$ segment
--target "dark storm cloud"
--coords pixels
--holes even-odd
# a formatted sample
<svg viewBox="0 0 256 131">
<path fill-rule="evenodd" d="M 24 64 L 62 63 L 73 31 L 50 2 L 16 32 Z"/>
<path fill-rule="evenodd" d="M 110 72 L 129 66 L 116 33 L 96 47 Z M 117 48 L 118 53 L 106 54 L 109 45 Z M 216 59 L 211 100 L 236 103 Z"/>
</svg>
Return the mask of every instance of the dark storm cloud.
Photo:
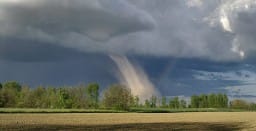
<svg viewBox="0 0 256 131">
<path fill-rule="evenodd" d="M 76 0 L 72 1 L 64 0 L 43 0 L 39 1 L 29 0 L 16 0 L 14 1 L 0 0 L 0 35 L 4 38 L 16 39 L 16 38 L 28 40 L 35 39 L 43 43 L 53 44 L 57 47 L 61 47 L 70 48 L 89 53 L 108 53 L 131 54 L 140 55 L 177 57 L 188 58 L 200 58 L 217 61 L 238 61 L 245 57 L 254 57 L 255 48 L 254 44 L 255 38 L 255 8 L 254 3 L 250 0 L 243 1 L 239 0 L 223 2 L 219 1 L 185 0 L 121 0 L 117 1 L 113 0 Z M 225 19 L 221 19 L 221 10 L 225 10 L 229 15 Z M 248 9 L 228 9 L 235 5 L 240 5 Z M 232 34 L 224 29 L 230 26 L 233 30 Z"/>
<path fill-rule="evenodd" d="M 71 1 L 67 0 L 44 0 L 40 1 L 28 0 L 18 0 L 14 2 L 10 1 L 1 1 L 1 13 L 4 18 L 1 21 L 1 35 L 16 35 L 16 37 L 40 38 L 44 39 L 48 38 L 48 40 L 56 39 L 62 35 L 66 35 L 71 32 L 80 33 L 78 34 L 86 35 L 94 39 L 99 40 L 104 40 L 116 35 L 120 35 L 125 33 L 134 32 L 141 30 L 153 29 L 154 23 L 152 19 L 149 15 L 138 9 L 128 4 L 124 1 L 120 1 L 106 0 L 108 1 L 96 0 L 93 1 L 89 0 L 75 0 Z"/>
<path fill-rule="evenodd" d="M 55 44 L 46 43 L 41 41 L 35 40 L 27 40 L 15 38 L 10 39 L 6 38 L 2 38 L 1 40 L 0 38 L 0 59 L 6 60 L 9 61 L 32 62 L 42 61 L 57 62 L 55 61 L 65 60 L 83 57 L 87 55 L 86 53 L 77 51 L 78 50 L 63 47 Z"/>
<path fill-rule="evenodd" d="M 155 27 L 155 23 L 151 16 L 142 10 L 124 1 L 104 0 L 75 0 L 71 1 L 67 0 L 43 0 L 39 1 L 29 0 L 17 0 L 13 1 L 1 0 L 0 5 L 0 51 L 4 52 L 2 57 L 8 59 L 7 57 L 10 56 L 10 59 L 16 59 L 16 56 L 23 55 L 26 57 L 35 57 L 36 54 L 41 61 L 39 57 L 43 56 L 42 51 L 48 46 L 50 50 L 56 49 L 56 54 L 61 55 L 63 50 L 66 48 L 76 49 L 85 52 L 106 52 L 103 46 L 96 44 L 103 44 L 113 37 L 119 36 L 133 32 L 150 30 Z M 44 57 L 57 57 L 50 55 L 46 51 Z M 25 58 L 24 60 L 35 59 L 33 58 Z M 51 60 L 55 58 L 47 58 Z M 31 54 L 29 56 L 25 54 Z M 13 54 L 16 49 L 17 51 Z"/>
<path fill-rule="evenodd" d="M 21 84 L 25 84 L 34 87 L 39 85 L 48 86 L 67 86 L 71 85 L 73 86 L 77 84 L 87 84 L 91 82 L 96 82 L 100 84 L 102 89 L 111 84 L 115 83 L 117 80 L 115 79 L 113 66 L 109 58 L 103 55 L 88 54 L 81 57 L 71 57 L 74 59 L 66 59 L 61 61 L 55 62 L 52 61 L 48 62 L 28 62 L 6 61 L 0 61 L 0 72 L 1 70 L 0 79 L 0 83 L 7 81 L 14 80 L 20 82 Z"/>
</svg>

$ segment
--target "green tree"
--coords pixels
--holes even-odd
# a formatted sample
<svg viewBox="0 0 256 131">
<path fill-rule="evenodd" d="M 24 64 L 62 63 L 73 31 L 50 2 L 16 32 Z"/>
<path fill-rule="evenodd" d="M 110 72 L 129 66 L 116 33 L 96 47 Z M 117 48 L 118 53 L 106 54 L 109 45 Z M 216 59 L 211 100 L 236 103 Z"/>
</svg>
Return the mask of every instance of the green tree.
<svg viewBox="0 0 256 131">
<path fill-rule="evenodd" d="M 19 94 L 18 102 L 17 103 L 17 107 L 22 108 L 24 108 L 29 107 L 27 108 L 31 107 L 27 104 L 35 98 L 30 99 L 29 97 L 31 92 L 29 87 L 27 86 L 22 86 L 22 88 Z"/>
<path fill-rule="evenodd" d="M 182 108 L 186 108 L 187 106 L 187 104 L 185 100 L 183 99 L 181 99 L 179 103 L 181 105 L 178 107 Z"/>
<path fill-rule="evenodd" d="M 5 88 L 1 90 L 1 99 L 2 107 L 16 107 L 16 105 L 18 98 L 18 92 L 12 88 Z"/>
<path fill-rule="evenodd" d="M 4 84 L 1 90 L 1 105 L 4 107 L 16 107 L 17 105 L 17 104 L 19 97 L 19 93 L 21 90 L 21 85 L 17 82 L 13 81 L 9 81 L 5 83 Z"/>
<path fill-rule="evenodd" d="M 46 91 L 44 87 L 40 86 L 36 88 L 33 92 L 33 97 L 35 100 L 35 104 L 36 108 L 46 108 L 44 105 L 44 101 L 43 100 L 46 93 Z"/>
<path fill-rule="evenodd" d="M 156 96 L 151 96 L 150 101 L 150 107 L 152 108 L 156 108 L 157 98 Z"/>
<path fill-rule="evenodd" d="M 218 93 L 219 94 L 215 95 L 215 106 L 213 107 L 218 108 L 226 108 L 228 105 L 228 98 L 226 94 Z"/>
<path fill-rule="evenodd" d="M 145 107 L 150 108 L 151 106 L 151 104 L 149 100 L 147 98 L 145 101 L 145 105 L 144 103 Z"/>
<path fill-rule="evenodd" d="M 225 93 L 223 96 L 223 108 L 227 108 L 228 106 L 228 100 L 229 102 L 228 97 Z"/>
<path fill-rule="evenodd" d="M 103 103 L 106 108 L 110 108 L 118 110 L 128 110 L 130 106 L 130 102 L 131 92 L 128 88 L 122 85 L 112 85 L 104 91 L 103 96 Z"/>
<path fill-rule="evenodd" d="M 0 107 L 4 107 L 5 103 L 5 100 L 2 92 L 4 91 L 0 90 Z"/>
<path fill-rule="evenodd" d="M 26 91 L 28 94 L 26 94 L 26 97 L 25 95 L 23 102 L 24 100 L 24 105 L 25 105 L 29 108 L 47 108 L 45 107 L 44 107 L 43 98 L 44 100 L 45 92 L 45 88 L 41 86 L 38 87 L 34 89 L 29 92 L 25 90 L 25 87 L 24 90 L 23 89 L 22 93 Z"/>
<path fill-rule="evenodd" d="M 222 105 L 223 101 L 223 95 L 220 93 L 216 95 L 217 99 L 216 97 L 217 101 L 217 108 L 221 108 L 223 104 Z"/>
<path fill-rule="evenodd" d="M 4 105 L 4 100 L 1 89 L 2 89 L 2 84 L 0 82 L 0 107 L 3 107 Z"/>
<path fill-rule="evenodd" d="M 62 108 L 72 108 L 72 100 L 69 93 L 67 89 L 63 88 L 60 88 L 58 92 L 59 100 L 58 104 L 59 102 L 59 107 Z"/>
<path fill-rule="evenodd" d="M 208 96 L 204 94 L 201 94 L 199 97 L 199 108 L 208 108 Z"/>
<path fill-rule="evenodd" d="M 179 101 L 179 97 L 175 97 L 169 101 L 169 107 L 171 108 L 175 108 L 175 109 L 179 108 L 180 104 Z"/>
<path fill-rule="evenodd" d="M 99 90 L 99 85 L 96 83 L 91 83 L 93 84 L 89 84 L 86 88 L 86 94 L 89 107 L 92 108 L 92 107 L 94 108 L 98 108 L 98 104 Z"/>
<path fill-rule="evenodd" d="M 134 98 L 135 107 L 139 107 L 139 98 L 140 97 L 136 96 Z"/>
<path fill-rule="evenodd" d="M 5 83 L 4 82 L 3 88 L 8 89 L 13 89 L 17 91 L 21 91 L 22 86 L 17 82 L 15 81 L 9 81 Z"/>
<path fill-rule="evenodd" d="M 216 95 L 212 93 L 213 94 L 209 94 L 208 97 L 208 107 L 213 108 L 217 107 L 217 106 L 216 102 L 217 104 L 216 99 Z"/>
<path fill-rule="evenodd" d="M 167 106 L 167 100 L 166 96 L 163 96 L 161 102 L 161 107 L 166 108 Z"/>
<path fill-rule="evenodd" d="M 58 107 L 58 99 L 56 91 L 56 88 L 52 87 L 47 87 L 45 90 L 44 100 L 42 101 L 44 101 L 44 105 L 45 107 L 53 109 Z"/>
<path fill-rule="evenodd" d="M 130 99 L 131 99 L 130 102 L 130 106 L 133 107 L 139 107 L 139 97 L 137 96 L 131 96 Z"/>
<path fill-rule="evenodd" d="M 70 96 L 73 101 L 72 108 L 89 108 L 87 97 L 86 93 L 86 89 L 87 87 L 82 84 L 71 88 L 70 89 Z"/>
<path fill-rule="evenodd" d="M 192 95 L 191 98 L 191 107 L 194 108 L 199 108 L 199 104 L 200 100 L 198 96 L 196 95 Z"/>
<path fill-rule="evenodd" d="M 256 104 L 254 103 L 250 103 L 249 106 L 249 110 L 255 111 L 256 109 Z"/>
</svg>

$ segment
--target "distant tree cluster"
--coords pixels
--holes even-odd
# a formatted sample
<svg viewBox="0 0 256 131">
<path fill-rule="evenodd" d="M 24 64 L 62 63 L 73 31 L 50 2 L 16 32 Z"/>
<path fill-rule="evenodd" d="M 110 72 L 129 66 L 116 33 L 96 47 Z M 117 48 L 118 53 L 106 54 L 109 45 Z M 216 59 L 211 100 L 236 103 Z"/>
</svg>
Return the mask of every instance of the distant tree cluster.
<svg viewBox="0 0 256 131">
<path fill-rule="evenodd" d="M 237 109 L 254 110 L 256 110 L 256 104 L 254 103 L 249 103 L 243 100 L 239 99 L 236 99 L 230 102 L 230 108 Z"/>
<path fill-rule="evenodd" d="M 73 87 L 60 87 L 56 88 L 52 87 L 46 87 L 40 86 L 36 88 L 32 89 L 27 86 L 21 86 L 19 83 L 12 81 L 3 84 L 2 88 L 0 90 L 0 107 L 9 107 L 32 108 L 61 108 L 59 109 L 66 108 L 97 108 L 99 103 L 98 101 L 99 95 L 99 88 L 98 84 L 90 84 L 87 86 L 81 85 Z"/>
<path fill-rule="evenodd" d="M 155 108 L 167 108 L 171 109 L 192 108 L 232 108 L 237 109 L 256 110 L 256 103 L 248 103 L 243 100 L 237 100 L 229 101 L 226 94 L 208 94 L 194 95 L 190 97 L 190 103 L 187 103 L 188 100 L 180 99 L 179 97 L 175 97 L 168 99 L 164 96 L 160 98 L 155 96 L 153 96 L 142 103 L 138 96 L 133 96 L 130 89 L 125 86 L 121 85 L 112 85 L 105 89 L 102 93 L 101 98 L 99 92 L 100 88 L 97 83 L 93 83 L 86 85 L 80 85 L 69 87 L 47 87 L 39 86 L 36 88 L 31 88 L 27 86 L 22 85 L 15 81 L 9 81 L 2 84 L 0 82 L 0 108 L 39 108 L 62 109 L 95 109 L 99 108 L 121 110 L 128 110 L 132 107 Z"/>
<path fill-rule="evenodd" d="M 175 97 L 171 99 L 170 98 L 169 104 L 169 108 L 174 108 L 175 109 L 182 108 L 186 108 L 187 106 L 187 102 L 185 100 L 178 98 L 180 97 Z M 165 106 L 163 105 L 162 105 L 163 107 Z"/>
<path fill-rule="evenodd" d="M 92 109 L 103 108 L 121 110 L 127 110 L 131 107 L 135 107 L 139 105 L 139 98 L 131 95 L 131 91 L 123 85 L 113 85 L 104 90 L 102 99 L 100 101 L 99 91 L 100 87 L 97 83 L 93 83 L 86 85 L 88 86 L 82 85 L 75 86 L 69 87 L 47 87 L 39 86 L 35 88 L 30 88 L 27 86 L 23 86 L 14 81 L 10 81 L 3 84 L 4 85 L 0 84 L 0 107 L 11 108 L 40 108 L 63 109 Z"/>
<path fill-rule="evenodd" d="M 205 95 L 207 94 L 195 95 L 191 96 L 191 105 L 189 105 L 193 108 L 227 108 L 228 106 L 228 98 L 226 94 L 222 94 L 221 93 L 217 94 L 211 94 Z"/>
</svg>

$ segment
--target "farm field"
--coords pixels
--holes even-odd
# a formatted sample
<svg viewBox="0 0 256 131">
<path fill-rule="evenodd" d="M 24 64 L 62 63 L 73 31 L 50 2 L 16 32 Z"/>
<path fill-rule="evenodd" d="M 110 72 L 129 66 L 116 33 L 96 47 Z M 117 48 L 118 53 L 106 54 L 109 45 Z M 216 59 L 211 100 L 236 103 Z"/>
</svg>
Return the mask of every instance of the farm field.
<svg viewBox="0 0 256 131">
<path fill-rule="evenodd" d="M 22 114 L 18 113 L 14 114 L 0 114 L 0 130 L 63 130 L 165 130 L 169 129 L 178 130 L 240 130 L 256 130 L 256 112 L 188 112 L 186 113 L 49 113 L 28 113 Z"/>
</svg>

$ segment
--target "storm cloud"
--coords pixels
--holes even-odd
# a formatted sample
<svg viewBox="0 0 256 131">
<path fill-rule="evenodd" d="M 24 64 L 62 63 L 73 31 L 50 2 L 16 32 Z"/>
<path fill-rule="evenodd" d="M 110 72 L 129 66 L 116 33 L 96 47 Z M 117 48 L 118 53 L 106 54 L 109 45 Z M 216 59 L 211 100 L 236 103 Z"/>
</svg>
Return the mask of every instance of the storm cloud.
<svg viewBox="0 0 256 131">
<path fill-rule="evenodd" d="M 71 0 L 0 0 L 0 81 L 15 80 L 33 85 L 41 84 L 48 85 L 72 85 L 81 82 L 89 82 L 96 81 L 104 87 L 118 81 L 114 76 L 116 70 L 113 62 L 108 58 L 108 54 L 125 55 L 134 63 L 141 65 L 145 72 L 162 95 L 183 95 L 188 96 L 198 93 L 221 92 L 227 92 L 232 95 L 233 90 L 244 90 L 241 95 L 253 96 L 256 76 L 255 60 L 256 56 L 256 4 L 255 0 Z"/>
<path fill-rule="evenodd" d="M 22 51 L 26 54 L 28 50 L 34 50 L 35 54 L 39 50 L 41 50 L 41 44 L 51 44 L 56 47 L 65 48 L 71 48 L 87 52 L 101 52 L 103 47 L 98 47 L 97 43 L 103 43 L 113 37 L 131 33 L 132 32 L 151 30 L 155 27 L 155 23 L 152 17 L 141 9 L 139 9 L 125 1 L 103 0 L 75 0 L 71 1 L 67 0 L 43 0 L 39 1 L 31 0 L 14 0 L 10 1 L 4 0 L 0 0 L 0 39 L 1 51 L 15 53 L 19 56 Z M 9 56 L 3 56 L 5 53 L 0 54 L 5 58 Z M 46 49 L 45 52 L 47 54 Z M 33 54 L 31 54 L 32 58 Z M 31 49 L 24 49 L 29 48 Z"/>
<path fill-rule="evenodd" d="M 7 46 L 5 42 L 8 39 L 21 39 L 23 42 L 8 42 L 8 46 L 13 48 L 9 51 L 18 50 L 16 48 L 27 45 L 22 43 L 31 43 L 35 44 L 40 43 L 52 44 L 56 47 L 71 49 L 87 53 L 112 53 L 136 55 L 144 55 L 161 57 L 166 56 L 182 58 L 199 58 L 217 61 L 238 61 L 255 55 L 255 25 L 256 13 L 255 2 L 252 0 L 219 1 L 183 0 L 149 0 L 92 0 L 75 0 L 71 1 L 67 0 L 43 0 L 39 1 L 31 0 L 0 0 L 0 40 L 1 47 Z M 41 50 L 36 46 L 30 46 L 31 50 Z M 1 48 L 0 50 L 7 52 L 9 48 Z M 20 44 L 18 47 L 12 43 Z M 8 56 L 1 56 L 7 59 Z M 19 52 L 23 52 L 20 47 Z M 23 53 L 28 52 L 24 49 Z"/>
</svg>

